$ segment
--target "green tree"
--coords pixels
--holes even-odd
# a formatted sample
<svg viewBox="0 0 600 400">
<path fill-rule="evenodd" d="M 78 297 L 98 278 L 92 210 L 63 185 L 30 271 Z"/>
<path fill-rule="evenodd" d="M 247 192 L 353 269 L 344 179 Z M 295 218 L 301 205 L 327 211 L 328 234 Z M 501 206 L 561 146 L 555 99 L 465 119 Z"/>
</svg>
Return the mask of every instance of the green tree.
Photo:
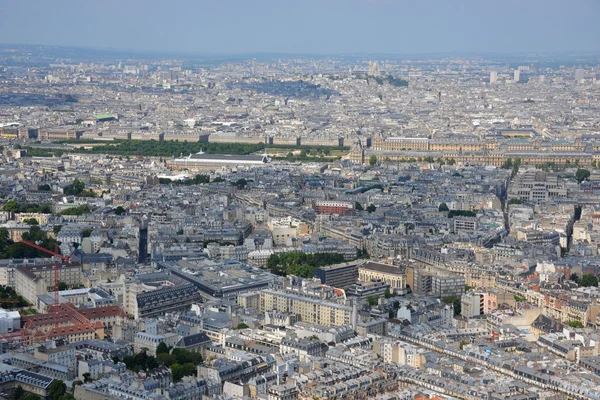
<svg viewBox="0 0 600 400">
<path fill-rule="evenodd" d="M 19 400 L 40 400 L 40 397 L 32 393 L 24 395 L 20 397 L 19 396 Z"/>
<path fill-rule="evenodd" d="M 590 177 L 590 171 L 586 169 L 578 168 L 575 174 L 575 176 L 576 180 L 580 183 Z"/>
<path fill-rule="evenodd" d="M 91 376 L 92 375 L 88 372 L 84 373 L 82 375 L 84 379 L 84 383 L 87 383 L 92 381 Z"/>
<path fill-rule="evenodd" d="M 39 185 L 38 188 L 39 191 L 48 191 L 48 192 L 52 190 L 50 186 L 51 185 L 45 184 L 41 184 L 43 185 Z"/>
<path fill-rule="evenodd" d="M 64 282 L 59 282 L 59 288 L 58 286 L 59 291 L 69 290 L 68 289 L 68 285 Z"/>
<path fill-rule="evenodd" d="M 113 210 L 116 215 L 122 215 L 126 213 L 126 209 L 121 206 L 118 206 Z"/>
<path fill-rule="evenodd" d="M 18 212 L 19 210 L 19 206 L 16 200 L 9 200 L 8 202 L 4 204 L 3 209 L 3 211 L 10 212 Z"/>
<path fill-rule="evenodd" d="M 517 204 L 523 204 L 523 200 L 522 199 L 514 198 L 513 198 L 508 201 L 508 205 Z"/>
<path fill-rule="evenodd" d="M 376 154 L 375 156 L 374 154 L 370 156 L 369 161 L 369 165 L 372 167 L 376 165 L 378 160 Z"/>
<path fill-rule="evenodd" d="M 443 202 L 439 205 L 438 210 L 441 212 L 446 212 L 450 211 L 449 208 L 446 203 Z"/>
<path fill-rule="evenodd" d="M 18 385 L 14 392 L 13 393 L 13 398 L 14 400 L 18 400 L 25 396 L 25 392 L 21 385 Z"/>
<path fill-rule="evenodd" d="M 448 304 L 452 304 L 454 308 L 454 314 L 455 316 L 460 315 L 461 311 L 461 302 L 460 297 L 456 296 L 447 296 L 449 297 L 444 297 L 442 300 L 443 303 Z"/>
<path fill-rule="evenodd" d="M 581 279 L 580 284 L 583 287 L 588 287 L 592 286 L 597 287 L 598 285 L 598 279 L 595 275 L 591 274 L 584 274 Z"/>
<path fill-rule="evenodd" d="M 238 324 L 236 329 L 248 329 L 249 327 L 246 323 L 242 322 Z"/>
<path fill-rule="evenodd" d="M 248 183 L 246 179 L 242 178 L 240 178 L 234 183 L 232 184 L 234 185 L 238 188 L 243 189 L 247 184 Z"/>
<path fill-rule="evenodd" d="M 386 288 L 385 293 L 384 291 L 384 296 L 387 300 L 388 299 L 391 297 L 391 293 L 389 288 Z"/>
<path fill-rule="evenodd" d="M 165 342 L 160 342 L 156 349 L 156 354 L 157 356 L 164 353 L 169 353 L 169 349 Z"/>
<path fill-rule="evenodd" d="M 359 211 L 363 211 L 363 208 L 361 204 L 359 203 L 361 202 L 355 201 L 354 205 L 355 209 L 355 210 Z"/>
<path fill-rule="evenodd" d="M 178 363 L 171 365 L 172 378 L 174 382 L 179 382 L 185 376 L 191 376 L 196 375 L 196 366 L 191 363 L 187 363 L 182 365 Z"/>
<path fill-rule="evenodd" d="M 511 158 L 507 158 L 502 166 L 503 169 L 512 169 L 513 167 L 513 163 Z"/>
<path fill-rule="evenodd" d="M 372 307 L 377 305 L 378 304 L 378 300 L 376 296 L 370 295 L 371 296 L 367 296 L 366 298 L 368 305 Z"/>
<path fill-rule="evenodd" d="M 49 385 L 48 390 L 49 396 L 54 400 L 59 400 L 61 396 L 63 396 L 66 392 L 67 387 L 65 383 L 61 380 L 53 380 L 51 384 Z"/>
<path fill-rule="evenodd" d="M 53 228 L 53 232 L 55 235 L 59 233 L 62 228 L 62 225 L 54 225 Z"/>
<path fill-rule="evenodd" d="M 158 363 L 165 366 L 169 367 L 175 363 L 177 362 L 177 358 L 175 355 L 167 353 L 164 353 L 158 354 L 156 358 Z"/>
<path fill-rule="evenodd" d="M 28 219 L 23 219 L 23 222 L 30 225 L 39 225 L 39 221 L 35 218 L 26 218 Z"/>
<path fill-rule="evenodd" d="M 577 320 L 573 320 L 568 322 L 568 325 L 573 328 L 583 328 L 585 327 L 582 322 Z"/>
<path fill-rule="evenodd" d="M 579 283 L 580 279 L 577 273 L 572 273 L 570 277 L 570 280 L 576 283 Z"/>
<path fill-rule="evenodd" d="M 376 211 L 376 206 L 374 204 L 370 204 L 366 209 L 366 210 L 368 213 L 372 213 L 372 212 Z"/>
</svg>

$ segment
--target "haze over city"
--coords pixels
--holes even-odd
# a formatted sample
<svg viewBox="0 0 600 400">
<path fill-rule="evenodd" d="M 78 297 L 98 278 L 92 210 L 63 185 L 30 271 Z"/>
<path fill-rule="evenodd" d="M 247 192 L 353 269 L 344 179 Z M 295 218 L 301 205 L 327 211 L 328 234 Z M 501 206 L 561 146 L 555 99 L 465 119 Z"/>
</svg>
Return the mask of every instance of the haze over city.
<svg viewBox="0 0 600 400">
<path fill-rule="evenodd" d="M 407 54 L 456 53 L 492 53 L 587 52 L 600 51 L 600 25 L 596 22 L 600 11 L 600 2 L 592 0 L 537 0 L 525 1 L 511 0 L 500 2 L 469 0 L 448 1 L 440 0 L 409 1 L 383 0 L 314 0 L 292 1 L 258 0 L 207 1 L 203 0 L 150 1 L 87 1 L 71 0 L 43 1 L 4 1 L 0 1 L 0 12 L 4 17 L 0 29 L 1 43 L 72 46 L 137 51 L 234 54 L 238 53 L 345 54 L 368 53 Z"/>
</svg>

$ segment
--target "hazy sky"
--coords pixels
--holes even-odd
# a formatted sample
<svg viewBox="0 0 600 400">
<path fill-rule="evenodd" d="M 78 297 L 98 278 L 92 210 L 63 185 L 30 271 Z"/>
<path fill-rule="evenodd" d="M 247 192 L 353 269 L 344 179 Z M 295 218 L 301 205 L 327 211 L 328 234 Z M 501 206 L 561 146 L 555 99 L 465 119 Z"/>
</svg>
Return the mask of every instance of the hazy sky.
<svg viewBox="0 0 600 400">
<path fill-rule="evenodd" d="M 239 53 L 262 52 L 307 53 L 381 53 L 416 54 L 460 52 L 480 53 L 535 52 L 577 52 L 600 51 L 600 0 L 269 0 L 0 0 L 0 42 L 74 46 L 83 47 L 199 53 Z"/>
</svg>

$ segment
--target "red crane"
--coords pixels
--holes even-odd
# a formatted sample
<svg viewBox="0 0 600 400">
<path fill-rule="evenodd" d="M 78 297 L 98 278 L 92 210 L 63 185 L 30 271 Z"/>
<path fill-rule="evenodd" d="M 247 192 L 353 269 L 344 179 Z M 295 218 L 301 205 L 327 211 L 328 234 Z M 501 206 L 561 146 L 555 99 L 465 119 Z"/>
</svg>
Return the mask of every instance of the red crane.
<svg viewBox="0 0 600 400">
<path fill-rule="evenodd" d="M 47 253 L 52 255 L 54 259 L 54 306 L 55 314 L 58 314 L 59 308 L 59 263 L 59 259 L 65 262 L 71 263 L 71 260 L 69 256 L 64 256 L 58 253 L 58 245 L 59 244 L 55 243 L 55 251 L 50 250 L 38 245 L 35 243 L 22 239 L 21 242 L 40 251 Z M 58 326 L 58 318 L 55 317 L 55 327 Z"/>
</svg>

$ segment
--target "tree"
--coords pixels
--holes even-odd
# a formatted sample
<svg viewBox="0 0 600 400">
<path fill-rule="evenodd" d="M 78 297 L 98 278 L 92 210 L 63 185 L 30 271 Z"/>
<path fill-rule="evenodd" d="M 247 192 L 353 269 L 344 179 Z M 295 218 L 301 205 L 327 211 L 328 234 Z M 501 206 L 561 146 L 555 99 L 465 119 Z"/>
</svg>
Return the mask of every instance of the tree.
<svg viewBox="0 0 600 400">
<path fill-rule="evenodd" d="M 158 363 L 165 366 L 169 367 L 175 363 L 177 362 L 177 358 L 175 355 L 167 353 L 164 353 L 158 354 L 156 358 Z"/>
<path fill-rule="evenodd" d="M 460 315 L 461 311 L 461 301 L 460 297 L 456 296 L 447 296 L 449 297 L 444 297 L 442 300 L 443 303 L 448 304 L 452 304 L 454 308 L 454 314 L 455 316 Z"/>
<path fill-rule="evenodd" d="M 354 206 L 355 206 L 355 210 L 359 211 L 363 211 L 363 208 L 361 204 L 359 203 L 361 202 L 355 201 Z"/>
<path fill-rule="evenodd" d="M 378 300 L 376 296 L 370 295 L 371 296 L 367 296 L 366 298 L 368 305 L 372 307 L 377 305 L 378 304 Z"/>
<path fill-rule="evenodd" d="M 575 174 L 575 176 L 576 180 L 580 183 L 587 179 L 590 175 L 590 171 L 586 169 L 578 168 Z"/>
<path fill-rule="evenodd" d="M 517 204 L 523 204 L 523 200 L 522 199 L 514 198 L 513 198 L 508 201 L 508 205 Z"/>
<path fill-rule="evenodd" d="M 388 299 L 391 297 L 391 293 L 389 289 L 390 288 L 386 288 L 385 293 L 384 291 L 384 296 L 387 300 Z"/>
<path fill-rule="evenodd" d="M 43 185 L 39 185 L 38 188 L 39 191 L 50 191 L 52 190 L 50 186 L 51 185 L 45 184 L 41 184 Z"/>
<path fill-rule="evenodd" d="M 249 327 L 246 323 L 242 322 L 237 325 L 237 329 L 248 329 Z"/>
<path fill-rule="evenodd" d="M 576 283 L 579 283 L 580 279 L 577 273 L 572 273 L 570 277 L 570 280 Z"/>
<path fill-rule="evenodd" d="M 233 185 L 240 189 L 243 189 L 247 184 L 247 180 L 243 178 L 239 178 Z"/>
<path fill-rule="evenodd" d="M 39 223 L 37 219 L 35 218 L 26 218 L 28 219 L 23 219 L 23 222 L 30 225 L 39 225 Z"/>
<path fill-rule="evenodd" d="M 196 366 L 191 363 L 186 363 L 182 365 L 178 363 L 176 363 L 171 366 L 172 377 L 174 382 L 179 382 L 185 376 L 192 376 L 196 374 Z"/>
<path fill-rule="evenodd" d="M 92 375 L 88 372 L 84 373 L 82 375 L 84 379 L 84 382 L 87 383 L 92 381 L 91 376 Z"/>
<path fill-rule="evenodd" d="M 121 207 L 123 206 L 119 206 L 115 208 L 114 211 L 115 214 L 120 216 L 121 215 L 125 214 L 126 212 L 125 208 Z"/>
<path fill-rule="evenodd" d="M 59 291 L 63 291 L 68 289 L 68 285 L 64 282 L 59 282 L 59 286 L 58 287 Z"/>
<path fill-rule="evenodd" d="M 378 160 L 376 155 L 371 155 L 369 159 L 369 165 L 372 167 L 376 165 Z"/>
<path fill-rule="evenodd" d="M 48 390 L 49 396 L 54 400 L 59 400 L 61 396 L 63 396 L 66 392 L 66 388 L 67 390 L 66 384 L 61 380 L 53 380 L 51 384 L 49 385 Z"/>
<path fill-rule="evenodd" d="M 17 387 L 13 393 L 13 399 L 18 400 L 25 396 L 25 392 L 21 385 L 17 386 Z"/>
<path fill-rule="evenodd" d="M 372 212 L 376 211 L 376 206 L 374 204 L 370 204 L 366 209 L 366 210 L 368 213 L 372 213 Z"/>
<path fill-rule="evenodd" d="M 164 353 L 169 353 L 169 349 L 165 342 L 160 342 L 156 349 L 156 354 L 157 356 Z"/>
<path fill-rule="evenodd" d="M 448 212 L 449 210 L 449 209 L 446 203 L 445 204 L 444 202 L 439 205 L 438 210 L 441 212 Z"/>
<path fill-rule="evenodd" d="M 8 202 L 4 204 L 3 209 L 3 211 L 10 212 L 17 212 L 19 211 L 19 207 L 18 203 L 14 200 L 9 200 Z"/>
<path fill-rule="evenodd" d="M 53 232 L 55 235 L 59 233 L 62 228 L 62 225 L 54 225 L 53 228 Z"/>
<path fill-rule="evenodd" d="M 20 397 L 19 396 L 19 400 L 40 400 L 40 397 L 32 393 L 24 395 Z"/>
<path fill-rule="evenodd" d="M 595 275 L 591 274 L 584 274 L 581 279 L 580 284 L 583 287 L 588 287 L 592 286 L 597 287 L 598 285 L 598 279 Z"/>
<path fill-rule="evenodd" d="M 568 322 L 568 325 L 573 328 L 583 328 L 585 327 L 582 322 L 577 320 L 573 320 Z"/>
<path fill-rule="evenodd" d="M 511 158 L 507 158 L 502 166 L 503 169 L 512 169 L 513 167 L 513 163 Z"/>
</svg>

